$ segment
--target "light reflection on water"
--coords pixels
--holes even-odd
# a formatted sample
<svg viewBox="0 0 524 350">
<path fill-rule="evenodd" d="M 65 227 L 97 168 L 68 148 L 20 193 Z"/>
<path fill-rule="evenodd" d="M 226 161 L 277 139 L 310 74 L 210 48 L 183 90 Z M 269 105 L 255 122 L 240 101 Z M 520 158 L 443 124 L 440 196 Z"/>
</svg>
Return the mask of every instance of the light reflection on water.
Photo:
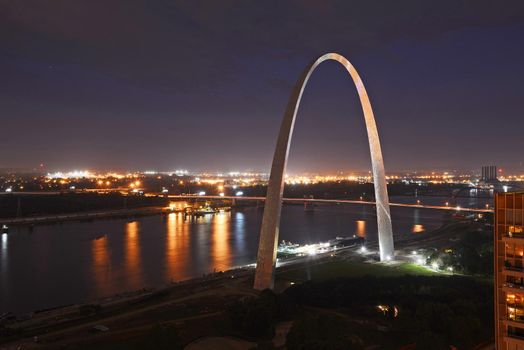
<svg viewBox="0 0 524 350">
<path fill-rule="evenodd" d="M 363 220 L 357 220 L 356 223 L 356 230 L 355 234 L 359 237 L 364 238 L 366 237 L 366 222 Z"/>
<path fill-rule="evenodd" d="M 10 228 L 10 232 L 0 237 L 0 313 L 8 311 L 22 312 L 95 299 L 122 292 L 165 285 L 170 282 L 199 276 L 217 270 L 253 263 L 255 260 L 263 211 L 256 208 L 247 208 L 243 210 L 217 214 L 195 219 L 185 219 L 183 214 L 173 213 L 166 216 L 151 216 L 138 218 L 130 222 L 124 219 L 104 220 L 88 222 L 70 222 L 59 224 L 37 226 L 31 231 L 25 227 Z M 302 206 L 284 206 L 282 216 L 279 239 L 304 244 L 326 241 L 335 237 L 357 235 L 371 241 L 376 240 L 376 215 L 373 206 L 316 206 L 314 213 L 305 213 Z M 427 232 L 437 228 L 446 220 L 446 214 L 441 211 L 428 211 L 405 208 L 392 208 L 393 229 L 396 236 Z"/>
<path fill-rule="evenodd" d="M 191 237 L 188 231 L 188 228 L 183 219 L 183 214 L 179 213 L 169 213 L 167 220 L 167 233 L 166 237 L 167 241 L 166 248 L 166 262 L 167 266 L 166 271 L 168 280 L 173 281 L 187 269 L 189 262 L 188 250 Z"/>
<path fill-rule="evenodd" d="M 111 277 L 110 272 L 110 268 L 108 239 L 107 235 L 102 236 L 102 237 L 92 240 L 92 250 L 93 260 L 92 267 L 93 273 L 94 285 L 99 295 L 106 295 L 109 291 L 107 289 L 108 281 Z"/>
<path fill-rule="evenodd" d="M 140 252 L 141 248 L 140 239 L 140 223 L 137 221 L 133 221 L 126 224 L 125 241 L 125 267 L 127 274 L 127 281 L 130 288 L 143 284 L 141 256 Z"/>
<path fill-rule="evenodd" d="M 424 226 L 421 224 L 414 224 L 412 228 L 412 233 L 423 233 L 425 230 Z"/>
<path fill-rule="evenodd" d="M 7 284 L 8 254 L 8 233 L 1 233 L 0 260 L 0 282 L 1 280 L 0 286 L 3 285 L 5 286 Z M 6 293 L 8 287 L 4 287 L 7 289 L 0 288 L 0 301 Z"/>
<path fill-rule="evenodd" d="M 212 230 L 213 230 L 211 246 L 211 258 L 213 269 L 218 271 L 227 269 L 231 264 L 232 259 L 231 250 L 231 244 L 230 239 L 231 231 L 229 226 L 230 222 L 230 213 L 220 213 L 213 218 L 212 223 Z"/>
</svg>

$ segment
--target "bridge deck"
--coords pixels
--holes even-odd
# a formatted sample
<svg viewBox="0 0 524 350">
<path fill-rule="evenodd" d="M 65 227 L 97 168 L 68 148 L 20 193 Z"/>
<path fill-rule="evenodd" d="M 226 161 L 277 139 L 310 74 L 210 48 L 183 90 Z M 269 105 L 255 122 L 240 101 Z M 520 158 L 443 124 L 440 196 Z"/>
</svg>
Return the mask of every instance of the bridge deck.
<svg viewBox="0 0 524 350">
<path fill-rule="evenodd" d="M 457 206 L 443 206 L 429 205 L 415 204 L 393 203 L 389 203 L 390 206 L 395 207 L 402 207 L 439 210 L 458 211 L 481 213 L 492 213 L 494 209 L 482 208 L 469 208 Z M 307 202 L 341 204 L 352 204 L 375 205 L 374 201 L 347 200 L 345 199 L 328 199 L 294 198 L 283 198 L 283 202 L 296 202 L 303 203 Z M 265 201 L 266 197 L 226 196 L 208 196 L 188 195 L 168 195 L 169 198 L 178 199 L 208 199 L 215 200 L 219 199 Z"/>
</svg>

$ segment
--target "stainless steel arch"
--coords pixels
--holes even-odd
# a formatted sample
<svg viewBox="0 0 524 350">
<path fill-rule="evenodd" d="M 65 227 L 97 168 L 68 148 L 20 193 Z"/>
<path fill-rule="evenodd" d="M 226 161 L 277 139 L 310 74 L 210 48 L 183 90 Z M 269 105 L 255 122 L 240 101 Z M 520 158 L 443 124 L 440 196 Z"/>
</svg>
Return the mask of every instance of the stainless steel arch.
<svg viewBox="0 0 524 350">
<path fill-rule="evenodd" d="M 394 257 L 394 250 L 392 228 L 384 166 L 379 137 L 372 109 L 366 90 L 356 70 L 346 58 L 336 53 L 327 53 L 310 64 L 305 70 L 295 86 L 288 103 L 281 126 L 274 155 L 266 198 L 258 251 L 254 285 L 255 289 L 262 290 L 268 288 L 273 288 L 280 219 L 284 184 L 284 176 L 289 152 L 289 148 L 298 109 L 304 89 L 311 75 L 318 65 L 327 60 L 335 60 L 344 66 L 351 77 L 357 89 L 363 111 L 368 137 L 371 156 L 376 202 L 380 257 L 381 261 L 389 260 Z"/>
</svg>

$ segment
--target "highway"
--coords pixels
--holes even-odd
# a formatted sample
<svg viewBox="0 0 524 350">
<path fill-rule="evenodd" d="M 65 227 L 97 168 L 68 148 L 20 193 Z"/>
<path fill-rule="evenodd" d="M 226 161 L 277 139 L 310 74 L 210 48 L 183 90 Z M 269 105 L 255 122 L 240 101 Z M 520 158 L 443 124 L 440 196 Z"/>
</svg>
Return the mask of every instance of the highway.
<svg viewBox="0 0 524 350">
<path fill-rule="evenodd" d="M 172 199 L 197 199 L 220 200 L 238 200 L 261 201 L 265 201 L 266 197 L 235 196 L 201 195 L 171 195 L 163 193 L 158 193 L 148 192 L 144 195 L 151 196 L 166 196 Z M 418 204 L 389 203 L 391 207 L 402 207 L 426 209 L 469 212 L 476 213 L 493 213 L 493 209 L 487 208 L 471 208 L 455 206 L 442 206 Z M 38 195 L 57 195 L 63 193 L 107 192 L 128 192 L 128 189 L 122 188 L 112 188 L 110 189 L 93 189 L 73 190 L 61 192 L 57 191 L 41 192 L 0 192 L 0 195 L 21 195 L 25 196 Z M 350 204 L 371 205 L 375 205 L 374 201 L 349 200 L 345 199 L 332 199 L 298 198 L 283 198 L 283 202 L 300 203 L 311 202 L 315 203 L 338 204 Z"/>
<path fill-rule="evenodd" d="M 493 213 L 493 209 L 485 208 L 468 208 L 457 206 L 441 206 L 417 204 L 389 203 L 390 207 L 402 207 L 426 209 L 456 211 L 479 213 Z M 301 203 L 310 202 L 317 203 L 340 204 L 350 204 L 371 205 L 375 205 L 375 202 L 371 201 L 336 199 L 287 198 L 283 198 L 283 202 Z M 232 196 L 207 196 L 191 195 L 168 195 L 169 198 L 174 199 L 198 199 L 221 200 L 227 199 L 228 200 L 242 200 L 261 201 L 265 201 L 265 197 Z"/>
</svg>

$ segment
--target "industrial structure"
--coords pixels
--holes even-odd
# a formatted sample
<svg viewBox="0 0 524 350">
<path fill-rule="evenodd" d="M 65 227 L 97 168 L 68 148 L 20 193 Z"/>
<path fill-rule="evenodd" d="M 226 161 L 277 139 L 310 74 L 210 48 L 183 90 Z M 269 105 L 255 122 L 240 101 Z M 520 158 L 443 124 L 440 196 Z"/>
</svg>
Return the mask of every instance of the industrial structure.
<svg viewBox="0 0 524 350">
<path fill-rule="evenodd" d="M 481 180 L 487 183 L 492 182 L 496 182 L 497 180 L 497 166 L 493 165 L 488 165 L 490 166 L 482 166 Z"/>
<path fill-rule="evenodd" d="M 524 350 L 524 236 L 523 227 L 524 207 L 523 203 L 524 197 L 524 192 L 515 192 L 511 193 L 499 193 L 495 194 L 494 265 L 494 281 L 495 291 L 494 296 L 495 308 L 495 326 L 496 348 L 500 350 Z"/>
<path fill-rule="evenodd" d="M 371 155 L 373 179 L 375 191 L 380 257 L 382 261 L 393 259 L 394 255 L 393 237 L 391 219 L 383 159 L 378 133 L 374 116 L 366 89 L 356 70 L 346 58 L 336 53 L 329 53 L 322 56 L 307 66 L 294 88 L 290 97 L 279 132 L 270 175 L 267 192 L 263 219 L 261 228 L 254 285 L 255 289 L 261 290 L 273 287 L 277 248 L 284 183 L 284 178 L 291 139 L 298 109 L 304 89 L 313 71 L 324 61 L 331 60 L 339 62 L 347 71 L 351 77 L 357 89 L 363 111 Z"/>
</svg>

